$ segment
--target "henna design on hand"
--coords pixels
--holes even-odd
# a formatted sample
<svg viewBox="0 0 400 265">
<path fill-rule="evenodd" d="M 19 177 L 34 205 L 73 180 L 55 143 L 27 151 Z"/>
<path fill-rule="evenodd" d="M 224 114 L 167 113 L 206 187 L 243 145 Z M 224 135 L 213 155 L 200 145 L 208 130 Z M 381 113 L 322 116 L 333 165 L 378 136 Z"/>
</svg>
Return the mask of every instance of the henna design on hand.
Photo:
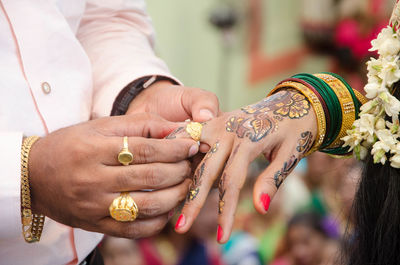
<svg viewBox="0 0 400 265">
<path fill-rule="evenodd" d="M 200 190 L 199 188 L 200 184 L 201 186 L 202 176 L 204 172 L 205 165 L 204 161 L 200 166 L 199 170 L 196 170 L 195 175 L 194 173 L 193 181 L 192 185 L 188 194 L 188 198 L 190 201 L 194 200 L 197 196 Z"/>
<path fill-rule="evenodd" d="M 299 160 L 298 159 L 295 155 L 292 155 L 289 160 L 285 162 L 282 169 L 277 171 L 274 176 L 274 179 L 277 190 L 278 189 L 294 167 L 296 166 Z"/>
<path fill-rule="evenodd" d="M 308 114 L 311 107 L 309 102 L 305 96 L 295 91 L 290 90 L 286 92 L 290 94 L 284 98 L 281 102 L 274 105 L 274 114 L 278 115 L 292 119 L 299 119 Z"/>
<path fill-rule="evenodd" d="M 306 132 L 301 133 L 301 137 L 298 142 L 298 146 L 296 148 L 297 152 L 304 154 L 310 149 L 313 143 L 313 135 L 310 131 L 306 131 Z"/>
<path fill-rule="evenodd" d="M 274 178 L 276 187 L 279 188 L 282 183 L 286 178 L 294 167 L 296 166 L 299 161 L 299 157 L 295 155 L 292 155 L 288 161 L 284 163 L 283 168 L 275 173 Z M 301 133 L 296 150 L 300 155 L 300 157 L 304 155 L 311 147 L 313 143 L 313 135 L 310 131 L 306 131 Z"/>
<path fill-rule="evenodd" d="M 248 116 L 231 116 L 226 123 L 226 131 L 231 132 L 235 132 L 238 137 L 241 138 L 248 137 L 253 142 L 257 142 L 261 140 L 272 131 L 276 130 L 278 121 L 282 121 L 284 117 L 288 117 L 290 119 L 298 119 L 307 115 L 311 108 L 310 104 L 307 98 L 295 90 L 281 91 L 255 104 L 240 109 Z M 272 112 L 272 117 L 269 112 Z"/>
<path fill-rule="evenodd" d="M 222 214 L 225 203 L 224 197 L 226 192 L 225 185 L 226 173 L 223 173 L 223 174 L 220 179 L 218 187 L 219 193 L 219 201 L 218 214 Z"/>
<path fill-rule="evenodd" d="M 259 114 L 254 114 L 252 118 L 245 118 L 233 116 L 226 122 L 226 131 L 231 132 L 235 132 L 238 137 L 241 138 L 247 137 L 253 142 L 258 142 L 266 136 L 273 130 L 277 127 L 277 122 L 267 114 L 261 113 Z"/>
<path fill-rule="evenodd" d="M 172 133 L 165 137 L 165 139 L 176 139 L 176 135 L 182 132 L 183 130 L 184 132 L 185 127 L 180 127 L 176 129 L 172 132 Z"/>
<path fill-rule="evenodd" d="M 211 158 L 213 154 L 217 152 L 219 147 L 219 141 L 217 141 L 209 151 L 206 155 L 205 158 L 207 159 Z"/>
<path fill-rule="evenodd" d="M 310 104 L 308 100 L 305 96 L 294 90 L 289 89 L 289 90 L 279 92 L 255 104 L 242 108 L 240 109 L 247 114 L 253 114 L 264 113 L 268 111 L 273 111 L 273 114 L 283 117 L 288 117 L 291 119 L 298 119 L 308 114 L 311 108 Z"/>
<path fill-rule="evenodd" d="M 218 189 L 219 191 L 219 201 L 218 214 L 222 214 L 225 203 L 224 197 L 226 192 L 225 183 L 226 177 L 226 173 L 224 172 L 219 181 Z M 224 166 L 227 167 L 231 164 L 239 149 L 240 145 L 240 144 L 241 143 L 237 144 L 233 151 L 228 163 Z"/>
<path fill-rule="evenodd" d="M 196 198 L 200 191 L 200 186 L 202 182 L 202 179 L 207 160 L 211 158 L 213 154 L 214 154 L 218 151 L 219 147 L 219 141 L 217 141 L 213 146 L 207 153 L 204 159 L 200 165 L 196 170 L 193 177 L 193 182 L 190 188 L 189 192 L 187 196 L 187 201 L 192 201 Z"/>
</svg>

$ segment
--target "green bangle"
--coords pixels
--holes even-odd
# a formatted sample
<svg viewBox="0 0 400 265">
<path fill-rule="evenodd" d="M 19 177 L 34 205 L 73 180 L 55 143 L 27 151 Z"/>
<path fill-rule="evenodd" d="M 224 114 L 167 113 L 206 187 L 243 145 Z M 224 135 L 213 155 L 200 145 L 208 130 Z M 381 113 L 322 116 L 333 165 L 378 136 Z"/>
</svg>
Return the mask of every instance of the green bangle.
<svg viewBox="0 0 400 265">
<path fill-rule="evenodd" d="M 335 107 L 335 111 L 333 113 L 333 117 L 334 115 L 336 119 L 336 123 L 332 124 L 334 125 L 332 129 L 333 133 L 333 137 L 330 141 L 326 143 L 326 145 L 321 146 L 321 150 L 328 146 L 332 144 L 338 136 L 340 132 L 341 127 L 343 120 L 343 116 L 339 99 L 334 90 L 323 80 L 315 76 L 314 75 L 315 80 L 319 83 L 327 90 L 331 97 L 334 102 L 333 106 Z"/>
<path fill-rule="evenodd" d="M 309 78 L 310 77 L 305 74 L 299 74 L 292 77 L 294 78 L 298 78 L 308 83 L 316 89 L 323 99 L 326 105 L 327 105 L 328 111 L 327 115 L 329 115 L 329 120 L 330 118 L 331 123 L 329 127 L 331 128 L 335 123 L 336 122 L 332 120 L 332 115 L 333 109 L 332 102 L 330 99 L 329 95 L 322 89 L 321 89 L 320 85 L 316 83 L 313 79 Z M 326 132 L 326 134 L 325 138 L 321 146 L 325 146 L 326 145 L 326 141 L 329 141 L 332 137 L 332 129 L 328 129 L 330 130 Z"/>
<path fill-rule="evenodd" d="M 350 153 L 349 148 L 351 147 L 339 147 L 341 148 L 329 149 L 319 150 L 322 152 L 333 155 L 339 155 L 341 156 L 346 155 Z"/>
<path fill-rule="evenodd" d="M 342 115 L 339 101 L 334 91 L 330 87 L 329 85 L 322 80 L 312 75 L 308 74 L 299 74 L 294 76 L 295 78 L 299 78 L 309 83 L 315 87 L 322 97 L 327 105 L 330 117 L 331 123 L 330 129 L 326 136 L 322 145 L 320 149 L 323 149 L 331 144 L 336 138 L 340 131 L 342 119 Z"/>
</svg>

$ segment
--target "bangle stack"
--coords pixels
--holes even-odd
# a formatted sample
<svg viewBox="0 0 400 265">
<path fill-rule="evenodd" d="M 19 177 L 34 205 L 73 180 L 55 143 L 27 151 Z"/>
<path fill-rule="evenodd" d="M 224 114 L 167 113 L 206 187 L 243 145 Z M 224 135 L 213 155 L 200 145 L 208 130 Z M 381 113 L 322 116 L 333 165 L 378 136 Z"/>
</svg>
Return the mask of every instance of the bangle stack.
<svg viewBox="0 0 400 265">
<path fill-rule="evenodd" d="M 279 83 L 269 94 L 270 95 L 280 90 L 290 88 L 298 91 L 309 99 L 317 118 L 317 122 L 318 130 L 316 139 L 313 145 L 306 155 L 318 150 L 336 156 L 347 156 L 350 152 L 348 147 L 342 147 L 343 143 L 342 138 L 347 135 L 347 130 L 351 129 L 354 122 L 358 117 L 361 105 L 366 102 L 366 98 L 357 91 L 352 89 L 348 83 L 341 76 L 331 73 L 326 73 L 310 74 L 299 74 L 294 76 Z"/>
<path fill-rule="evenodd" d="M 31 206 L 31 198 L 29 180 L 29 155 L 32 145 L 40 138 L 36 136 L 31 136 L 24 139 L 21 150 L 21 211 L 22 233 L 26 242 L 31 243 L 39 241 L 41 236 L 44 224 L 45 216 L 41 214 L 36 214 L 32 213 Z"/>
</svg>

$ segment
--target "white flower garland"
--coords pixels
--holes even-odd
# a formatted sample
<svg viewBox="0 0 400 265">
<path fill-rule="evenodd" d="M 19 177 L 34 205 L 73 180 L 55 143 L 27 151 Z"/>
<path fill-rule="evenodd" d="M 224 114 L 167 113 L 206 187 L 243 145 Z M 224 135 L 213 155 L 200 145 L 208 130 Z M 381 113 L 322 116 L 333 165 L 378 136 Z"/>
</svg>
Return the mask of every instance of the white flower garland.
<svg viewBox="0 0 400 265">
<path fill-rule="evenodd" d="M 347 131 L 347 135 L 341 139 L 345 142 L 343 146 L 349 146 L 359 160 L 363 160 L 370 149 L 375 163 L 380 163 L 385 164 L 388 159 L 392 167 L 396 168 L 400 168 L 400 144 L 399 140 L 400 136 L 399 123 L 400 101 L 391 94 L 393 88 L 393 84 L 400 80 L 400 35 L 396 27 L 392 27 L 388 26 L 382 30 L 376 39 L 372 41 L 372 47 L 369 51 L 377 51 L 379 55 L 378 59 L 371 58 L 367 64 L 368 68 L 368 83 L 364 89 L 367 97 L 369 101 L 361 107 L 359 119 L 354 122 L 352 129 Z M 386 116 L 390 117 L 390 121 L 385 121 Z"/>
</svg>

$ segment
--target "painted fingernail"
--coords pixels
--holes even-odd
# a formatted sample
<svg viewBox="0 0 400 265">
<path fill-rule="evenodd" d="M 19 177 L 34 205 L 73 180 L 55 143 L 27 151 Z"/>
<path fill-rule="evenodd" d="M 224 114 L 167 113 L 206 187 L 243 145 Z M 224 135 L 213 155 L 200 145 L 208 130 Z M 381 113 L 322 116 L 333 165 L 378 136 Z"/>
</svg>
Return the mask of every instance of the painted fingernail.
<svg viewBox="0 0 400 265">
<path fill-rule="evenodd" d="M 192 146 L 191 146 L 189 150 L 189 157 L 191 157 L 198 153 L 199 147 L 199 145 L 197 144 Z"/>
<path fill-rule="evenodd" d="M 260 199 L 263 205 L 265 211 L 268 211 L 270 204 L 271 200 L 270 196 L 266 193 L 262 193 L 260 197 Z"/>
<path fill-rule="evenodd" d="M 223 230 L 221 226 L 219 225 L 218 224 L 217 235 L 217 240 L 218 242 L 221 241 L 221 240 L 223 236 Z"/>
<path fill-rule="evenodd" d="M 203 109 L 199 111 L 199 115 L 200 115 L 202 119 L 206 120 L 210 120 L 210 119 L 214 118 L 214 116 L 211 111 L 206 109 Z"/>
<path fill-rule="evenodd" d="M 179 217 L 175 226 L 175 229 L 179 229 L 180 227 L 184 226 L 186 222 L 185 217 L 182 213 Z"/>
</svg>

